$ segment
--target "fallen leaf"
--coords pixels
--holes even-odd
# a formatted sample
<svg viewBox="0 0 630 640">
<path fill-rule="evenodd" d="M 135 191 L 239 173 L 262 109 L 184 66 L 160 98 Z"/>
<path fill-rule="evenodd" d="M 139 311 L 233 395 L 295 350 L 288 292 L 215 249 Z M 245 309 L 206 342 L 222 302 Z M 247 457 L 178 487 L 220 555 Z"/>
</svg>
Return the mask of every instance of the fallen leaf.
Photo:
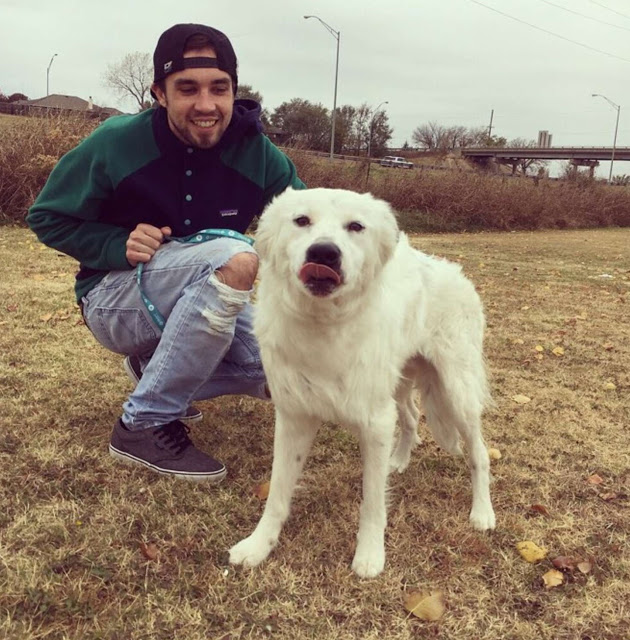
<svg viewBox="0 0 630 640">
<path fill-rule="evenodd" d="M 140 545 L 140 550 L 143 555 L 147 559 L 152 561 L 157 559 L 159 556 L 159 552 L 156 542 L 151 542 L 147 543 L 141 542 Z"/>
<path fill-rule="evenodd" d="M 562 572 L 555 569 L 551 569 L 542 576 L 545 586 L 548 589 L 556 587 L 560 585 L 564 582 L 564 576 Z"/>
<path fill-rule="evenodd" d="M 564 355 L 564 350 L 562 347 L 558 346 L 559 347 L 555 347 L 552 351 L 553 354 L 559 357 Z"/>
<path fill-rule="evenodd" d="M 541 345 L 537 345 L 535 348 L 536 351 L 539 352 L 544 352 L 544 347 Z"/>
<path fill-rule="evenodd" d="M 270 485 L 269 481 L 263 483 L 255 486 L 253 493 L 256 497 L 261 500 L 266 500 L 269 494 Z"/>
<path fill-rule="evenodd" d="M 549 515 L 547 508 L 545 506 L 538 504 L 534 504 L 529 507 L 530 511 L 541 514 L 547 516 Z"/>
<path fill-rule="evenodd" d="M 518 542 L 516 546 L 520 554 L 527 562 L 534 563 L 545 558 L 548 553 L 546 549 L 540 547 L 531 541 Z"/>
<path fill-rule="evenodd" d="M 588 574 L 591 571 L 592 567 L 592 563 L 589 561 L 584 561 L 580 562 L 576 565 L 579 571 L 584 574 Z"/>
<path fill-rule="evenodd" d="M 566 570 L 573 571 L 578 561 L 577 559 L 571 556 L 558 556 L 552 560 L 552 564 L 558 569 L 562 569 Z"/>
<path fill-rule="evenodd" d="M 614 349 L 614 344 L 609 342 L 608 342 L 603 345 L 603 348 L 608 351 Z"/>
<path fill-rule="evenodd" d="M 599 494 L 599 498 L 605 501 L 611 501 L 617 498 L 619 494 L 615 493 L 602 493 L 604 494 Z"/>
<path fill-rule="evenodd" d="M 45 323 L 49 321 L 53 316 L 53 315 L 51 312 L 40 317 L 40 320 Z"/>
<path fill-rule="evenodd" d="M 519 404 L 525 404 L 530 402 L 531 398 L 521 394 L 516 394 L 518 395 L 512 396 L 512 400 Z"/>
<path fill-rule="evenodd" d="M 14 312 L 18 310 L 18 305 L 16 304 L 10 304 L 12 305 L 8 305 L 6 308 L 8 312 Z"/>
<path fill-rule="evenodd" d="M 611 382 L 606 382 L 603 388 L 606 390 L 616 390 L 616 388 L 617 388 L 615 384 Z"/>
<path fill-rule="evenodd" d="M 502 458 L 502 455 L 500 450 L 495 448 L 489 448 L 488 451 L 489 458 L 494 460 L 498 460 Z"/>
<path fill-rule="evenodd" d="M 512 344 L 516 344 L 520 345 L 524 344 L 524 340 L 519 338 L 512 340 Z"/>
<path fill-rule="evenodd" d="M 444 593 L 439 591 L 429 593 L 413 592 L 406 595 L 404 603 L 405 609 L 420 619 L 428 621 L 436 621 L 440 619 L 445 612 Z"/>
<path fill-rule="evenodd" d="M 603 483 L 604 481 L 602 477 L 597 474 L 592 474 L 587 480 L 589 484 L 598 485 Z"/>
</svg>

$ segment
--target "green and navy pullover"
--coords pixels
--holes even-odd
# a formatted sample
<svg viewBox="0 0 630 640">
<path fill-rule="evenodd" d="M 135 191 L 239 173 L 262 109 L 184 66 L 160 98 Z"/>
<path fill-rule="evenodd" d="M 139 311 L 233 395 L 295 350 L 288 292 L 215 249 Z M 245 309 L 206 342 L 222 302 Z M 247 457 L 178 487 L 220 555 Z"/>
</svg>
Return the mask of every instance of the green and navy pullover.
<svg viewBox="0 0 630 640">
<path fill-rule="evenodd" d="M 27 223 L 43 243 L 75 258 L 81 263 L 74 291 L 78 301 L 110 271 L 132 269 L 126 258 L 126 241 L 131 231 L 140 223 L 171 227 L 173 236 L 186 236 L 206 228 L 224 228 L 244 233 L 254 218 L 260 214 L 273 197 L 289 187 L 304 189 L 293 164 L 262 132 L 259 104 L 250 100 L 236 100 L 231 122 L 218 144 L 210 149 L 201 149 L 184 144 L 170 131 L 165 108 L 159 108 L 132 115 L 110 117 L 74 149 L 60 159 L 27 216 Z"/>
</svg>

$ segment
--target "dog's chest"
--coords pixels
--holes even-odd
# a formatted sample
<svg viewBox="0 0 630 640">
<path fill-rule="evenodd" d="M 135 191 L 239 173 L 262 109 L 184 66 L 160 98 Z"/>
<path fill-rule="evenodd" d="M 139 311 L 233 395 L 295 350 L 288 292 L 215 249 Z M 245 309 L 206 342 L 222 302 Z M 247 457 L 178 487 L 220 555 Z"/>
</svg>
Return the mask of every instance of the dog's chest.
<svg viewBox="0 0 630 640">
<path fill-rule="evenodd" d="M 396 386 L 390 364 L 384 361 L 377 344 L 363 344 L 355 338 L 332 334 L 330 335 L 311 335 L 308 340 L 295 341 L 287 340 L 272 347 L 261 343 L 263 361 L 275 403 L 291 411 L 315 415 L 323 420 L 351 424 L 364 421 L 372 408 L 385 401 L 392 394 L 387 390 Z"/>
</svg>

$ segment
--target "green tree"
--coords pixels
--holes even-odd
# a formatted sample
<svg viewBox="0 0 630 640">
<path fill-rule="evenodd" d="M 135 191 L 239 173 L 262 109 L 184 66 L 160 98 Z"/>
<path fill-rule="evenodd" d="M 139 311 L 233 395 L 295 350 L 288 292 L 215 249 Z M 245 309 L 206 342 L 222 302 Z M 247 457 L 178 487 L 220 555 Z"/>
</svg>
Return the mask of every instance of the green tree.
<svg viewBox="0 0 630 640">
<path fill-rule="evenodd" d="M 252 85 L 246 84 L 239 84 L 237 90 L 236 99 L 250 99 L 262 104 L 263 98 L 261 94 L 253 89 Z"/>
<path fill-rule="evenodd" d="M 315 104 L 301 98 L 295 98 L 278 106 L 271 116 L 271 124 L 290 135 L 289 144 L 315 150 L 324 151 L 330 148 L 330 134 L 331 126 L 330 113 L 321 103 Z"/>
</svg>

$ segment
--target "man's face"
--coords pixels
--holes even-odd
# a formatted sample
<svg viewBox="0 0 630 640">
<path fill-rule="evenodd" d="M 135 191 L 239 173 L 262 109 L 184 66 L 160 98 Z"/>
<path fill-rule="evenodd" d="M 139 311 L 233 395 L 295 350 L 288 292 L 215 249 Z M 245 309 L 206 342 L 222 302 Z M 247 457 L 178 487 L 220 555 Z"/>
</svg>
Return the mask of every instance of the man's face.
<svg viewBox="0 0 630 640">
<path fill-rule="evenodd" d="M 183 143 L 204 149 L 211 148 L 218 143 L 228 126 L 232 117 L 234 100 L 231 77 L 225 72 L 216 68 L 192 68 L 176 72 L 166 77 L 164 81 L 164 91 L 155 83 L 152 88 L 161 106 L 166 108 L 170 129 Z M 184 57 L 216 57 L 215 49 L 209 47 L 185 52 Z"/>
</svg>

